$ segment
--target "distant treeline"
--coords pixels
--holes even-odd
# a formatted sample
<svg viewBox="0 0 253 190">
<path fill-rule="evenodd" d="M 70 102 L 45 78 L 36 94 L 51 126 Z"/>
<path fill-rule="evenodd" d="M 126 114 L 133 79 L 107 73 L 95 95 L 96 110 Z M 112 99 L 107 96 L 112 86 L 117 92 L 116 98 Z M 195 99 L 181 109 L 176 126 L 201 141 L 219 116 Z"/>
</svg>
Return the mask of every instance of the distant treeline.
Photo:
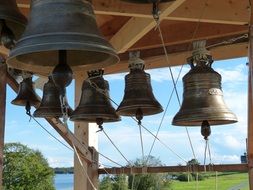
<svg viewBox="0 0 253 190">
<path fill-rule="evenodd" d="M 56 174 L 73 174 L 74 172 L 74 168 L 72 167 L 66 167 L 68 168 L 62 167 L 56 167 L 58 168 L 54 168 L 55 175 Z"/>
</svg>

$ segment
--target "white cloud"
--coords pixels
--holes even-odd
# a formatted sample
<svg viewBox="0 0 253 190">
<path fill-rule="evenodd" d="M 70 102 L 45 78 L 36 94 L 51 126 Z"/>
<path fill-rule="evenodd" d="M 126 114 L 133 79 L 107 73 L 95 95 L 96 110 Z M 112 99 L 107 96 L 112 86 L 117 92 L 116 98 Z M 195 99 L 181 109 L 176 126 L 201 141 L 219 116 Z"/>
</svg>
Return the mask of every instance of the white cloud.
<svg viewBox="0 0 253 190">
<path fill-rule="evenodd" d="M 247 81 L 247 74 L 245 74 L 245 71 L 247 67 L 245 64 L 240 64 L 235 67 L 230 69 L 226 69 L 220 68 L 215 69 L 222 77 L 222 82 L 225 83 L 232 83 L 234 84 L 236 82 L 243 82 Z"/>
<path fill-rule="evenodd" d="M 67 157 L 48 157 L 47 159 L 50 166 L 55 168 L 56 167 L 70 167 L 74 165 L 74 161 L 73 157 L 65 158 Z"/>
</svg>

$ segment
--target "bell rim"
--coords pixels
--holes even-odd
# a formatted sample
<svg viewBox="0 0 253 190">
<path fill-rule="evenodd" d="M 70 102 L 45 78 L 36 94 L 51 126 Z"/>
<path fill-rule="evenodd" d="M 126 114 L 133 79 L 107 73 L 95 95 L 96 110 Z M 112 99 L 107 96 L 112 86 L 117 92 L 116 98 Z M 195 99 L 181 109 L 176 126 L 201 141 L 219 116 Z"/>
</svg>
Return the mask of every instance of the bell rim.
<svg viewBox="0 0 253 190">
<path fill-rule="evenodd" d="M 143 116 L 148 116 L 158 114 L 163 112 L 164 111 L 162 107 L 160 106 L 145 106 L 141 105 L 143 106 L 133 105 L 135 106 L 124 106 L 122 109 L 120 105 L 116 111 L 117 114 L 123 116 L 135 116 L 136 111 L 139 109 L 148 109 L 153 110 L 148 112 L 143 112 Z"/>
<path fill-rule="evenodd" d="M 15 99 L 11 101 L 11 104 L 18 106 L 26 106 L 26 102 L 29 101 L 31 106 L 39 106 L 40 105 L 40 101 L 36 101 L 22 100 L 17 100 L 17 98 L 15 98 Z"/>
<path fill-rule="evenodd" d="M 80 122 L 84 121 L 87 122 L 96 123 L 96 119 L 98 118 L 102 118 L 104 123 L 108 123 L 121 121 L 121 117 L 119 116 L 114 117 L 116 118 L 109 117 L 105 118 L 107 117 L 101 117 L 101 115 L 95 114 L 97 115 L 93 114 L 92 113 L 93 117 L 89 117 L 91 116 L 87 114 L 79 114 L 79 116 L 70 116 L 70 121 L 76 122 Z M 95 117 L 96 116 L 98 117 Z"/>
<path fill-rule="evenodd" d="M 45 106 L 41 105 L 34 111 L 33 116 L 36 117 L 45 117 L 45 118 L 50 116 L 50 118 L 54 117 L 59 118 L 61 118 L 63 114 L 62 113 L 61 108 L 53 108 L 49 106 Z M 68 108 L 68 115 L 71 115 L 73 113 L 73 109 L 72 108 Z M 55 115 L 56 116 L 52 116 L 54 113 Z M 51 116 L 50 115 L 51 113 Z M 42 116 L 39 116 L 40 115 Z"/>
<path fill-rule="evenodd" d="M 185 121 L 175 121 L 177 122 L 173 121 L 172 124 L 173 126 L 184 127 L 188 127 L 186 126 L 193 127 L 200 127 L 202 123 L 205 120 L 203 119 L 204 120 L 200 120 L 196 121 L 198 120 L 192 121 L 189 120 Z M 209 122 L 210 126 L 225 125 L 233 124 L 238 122 L 238 120 L 234 118 L 227 118 L 229 119 L 224 119 L 216 120 L 218 119 L 212 120 L 206 120 Z"/>
<path fill-rule="evenodd" d="M 105 57 L 105 59 L 99 61 L 95 61 L 91 62 L 87 61 L 85 65 L 84 61 L 82 64 L 73 62 L 71 64 L 72 69 L 75 70 L 75 68 L 83 68 L 90 67 L 95 69 L 98 68 L 104 68 L 116 64 L 120 61 L 119 57 L 113 47 L 104 39 L 100 38 L 104 43 L 106 45 L 102 45 L 99 43 L 94 43 L 90 42 L 88 43 L 83 40 L 83 43 L 77 42 L 64 41 L 58 40 L 58 42 L 52 42 L 30 45 L 24 45 L 20 44 L 24 39 L 19 40 L 14 48 L 10 52 L 10 54 L 7 60 L 7 64 L 14 68 L 20 68 L 27 67 L 35 64 L 38 68 L 34 67 L 34 70 L 39 70 L 40 66 L 47 67 L 51 70 L 54 68 L 57 63 L 47 62 L 36 64 L 36 59 L 35 61 L 34 57 L 32 61 L 24 61 L 20 60 L 22 56 L 26 59 L 30 58 L 31 56 L 35 56 L 39 53 L 43 56 L 43 53 L 51 53 L 56 54 L 59 50 L 66 49 L 69 53 L 81 52 L 79 53 L 87 52 L 96 53 L 100 55 Z M 65 33 L 65 37 L 69 37 L 71 40 L 71 36 L 73 36 L 73 32 L 69 35 Z M 59 58 L 57 56 L 55 59 Z M 87 35 L 84 36 L 87 37 Z"/>
</svg>

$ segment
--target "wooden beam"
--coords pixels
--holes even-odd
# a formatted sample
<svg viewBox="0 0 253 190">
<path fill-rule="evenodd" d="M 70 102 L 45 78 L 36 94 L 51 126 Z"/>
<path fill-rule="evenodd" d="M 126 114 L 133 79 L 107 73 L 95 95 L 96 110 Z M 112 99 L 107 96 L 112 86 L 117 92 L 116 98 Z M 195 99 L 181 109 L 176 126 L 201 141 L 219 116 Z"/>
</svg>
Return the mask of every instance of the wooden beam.
<svg viewBox="0 0 253 190">
<path fill-rule="evenodd" d="M 92 162 L 92 158 L 91 154 L 88 150 L 89 147 L 85 143 L 81 143 L 72 132 L 66 129 L 66 128 L 60 120 L 55 118 L 45 118 L 48 123 L 55 129 L 68 144 L 72 147 L 73 147 L 73 143 L 74 144 L 82 157 L 84 159 L 89 163 L 91 164 Z M 17 93 L 19 88 L 19 84 L 17 83 L 13 77 L 8 74 L 7 75 L 7 84 Z"/>
<path fill-rule="evenodd" d="M 82 165 L 84 166 L 86 171 L 96 188 L 98 188 L 98 157 L 96 151 L 97 146 L 98 148 L 98 135 L 95 130 L 99 130 L 95 124 L 90 124 L 86 122 L 75 122 L 75 126 L 74 133 L 81 143 L 88 144 L 89 146 L 93 146 L 91 153 L 92 155 L 92 160 L 95 161 L 91 164 L 88 164 L 84 159 Z M 74 161 L 74 190 L 93 189 L 87 177 L 84 173 L 84 171 L 78 159 L 75 154 Z M 75 106 L 78 107 L 82 92 L 82 84 L 84 80 L 87 76 L 86 72 L 83 71 L 82 73 L 78 73 L 75 77 Z"/>
<path fill-rule="evenodd" d="M 186 21 L 195 22 L 218 23 L 223 24 L 244 25 L 248 23 L 248 14 L 247 9 L 248 5 L 248 1 L 224 1 L 214 0 L 210 1 L 205 5 L 203 6 L 204 1 L 196 0 L 192 0 L 185 3 L 176 11 L 171 15 L 164 18 L 164 19 L 169 20 Z M 123 1 L 113 0 L 95 0 L 91 3 L 93 3 L 95 14 L 100 15 L 126 16 L 129 17 L 152 18 L 151 14 L 152 10 L 151 5 L 138 4 L 128 3 Z M 18 6 L 22 9 L 30 9 L 30 1 L 18 0 Z M 164 3 L 159 5 L 160 9 L 162 10 L 170 3 Z M 203 7 L 205 7 L 205 12 L 202 16 L 202 18 L 200 18 L 201 11 L 203 11 Z M 212 14 L 214 9 L 216 14 Z"/>
<path fill-rule="evenodd" d="M 205 40 L 220 38 L 222 42 L 222 38 L 235 35 L 248 34 L 248 26 L 229 25 L 225 24 L 197 23 L 199 22 L 187 22 L 163 21 L 160 25 L 164 40 L 166 46 L 175 44 L 179 44 L 188 42 L 192 43 L 194 41 Z M 160 35 L 158 30 L 153 30 L 148 33 L 133 46 L 129 50 L 134 50 L 136 49 L 138 50 L 149 49 L 163 46 L 162 45 Z M 197 32 L 196 30 L 197 27 Z"/>
<path fill-rule="evenodd" d="M 152 173 L 163 173 L 182 172 L 187 172 L 190 168 L 190 171 L 197 172 L 204 172 L 205 170 L 203 165 L 198 165 L 200 166 L 196 166 L 189 168 L 189 166 L 171 166 L 151 167 L 135 167 L 131 168 L 127 167 L 117 168 L 100 168 L 99 170 L 99 174 L 118 174 L 116 175 L 123 174 L 133 174 Z M 244 172 L 248 171 L 248 165 L 246 164 L 232 164 L 228 165 L 210 165 L 210 171 L 225 172 Z M 209 166 L 206 167 L 209 168 Z"/>
<path fill-rule="evenodd" d="M 156 26 L 156 22 L 154 19 L 144 18 L 139 18 L 133 17 L 112 37 L 110 41 L 111 43 L 118 53 L 121 53 L 126 51 L 140 39 L 146 34 L 153 28 Z M 168 7 L 161 11 L 160 17 L 161 21 L 163 19 L 174 11 L 187 0 L 177 0 L 169 5 Z"/>
<path fill-rule="evenodd" d="M 248 156 L 249 176 L 249 182 L 250 190 L 253 190 L 253 51 L 253 22 L 252 25 L 250 27 L 250 32 L 249 51 L 249 75 L 248 94 L 248 137 L 247 141 L 248 143 L 247 148 L 248 148 L 247 152 Z"/>
<path fill-rule="evenodd" d="M 3 187 L 3 170 L 4 148 L 4 144 L 5 126 L 5 122 L 6 104 L 6 76 L 7 68 L 6 64 L 0 63 L 0 189 L 4 188 Z"/>
</svg>

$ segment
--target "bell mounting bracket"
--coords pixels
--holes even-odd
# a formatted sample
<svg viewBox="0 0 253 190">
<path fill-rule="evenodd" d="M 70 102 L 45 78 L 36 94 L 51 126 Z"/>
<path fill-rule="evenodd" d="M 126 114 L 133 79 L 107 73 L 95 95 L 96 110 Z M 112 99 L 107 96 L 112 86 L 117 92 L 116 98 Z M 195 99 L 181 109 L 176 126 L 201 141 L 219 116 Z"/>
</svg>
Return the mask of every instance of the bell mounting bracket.
<svg viewBox="0 0 253 190">
<path fill-rule="evenodd" d="M 129 69 L 132 70 L 144 70 L 145 66 L 145 64 L 144 60 L 140 59 L 140 52 L 138 51 L 133 51 L 135 52 L 130 52 L 129 55 Z"/>
<path fill-rule="evenodd" d="M 213 62 L 212 55 L 211 57 L 210 50 L 209 52 L 206 48 L 206 40 L 201 40 L 203 41 L 197 41 L 193 42 L 193 47 L 192 56 L 188 58 L 187 57 L 187 62 L 190 64 L 191 68 L 195 67 L 195 65 L 198 66 L 206 66 L 211 67 L 211 66 Z"/>
<path fill-rule="evenodd" d="M 91 70 L 87 72 L 88 77 L 90 78 L 94 77 L 103 76 L 104 74 L 104 69 L 99 69 L 97 70 Z"/>
</svg>

